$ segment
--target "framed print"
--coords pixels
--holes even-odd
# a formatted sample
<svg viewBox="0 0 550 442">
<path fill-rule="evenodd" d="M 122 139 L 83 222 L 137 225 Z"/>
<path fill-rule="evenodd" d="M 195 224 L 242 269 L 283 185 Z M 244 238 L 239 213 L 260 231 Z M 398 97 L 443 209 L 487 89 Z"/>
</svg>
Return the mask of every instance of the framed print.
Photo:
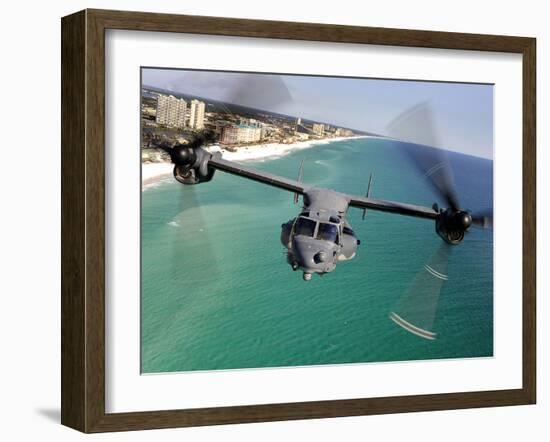
<svg viewBox="0 0 550 442">
<path fill-rule="evenodd" d="M 527 404 L 536 399 L 535 304 L 535 40 L 530 38 L 94 10 L 85 10 L 62 19 L 62 423 L 84 433 Z"/>
</svg>

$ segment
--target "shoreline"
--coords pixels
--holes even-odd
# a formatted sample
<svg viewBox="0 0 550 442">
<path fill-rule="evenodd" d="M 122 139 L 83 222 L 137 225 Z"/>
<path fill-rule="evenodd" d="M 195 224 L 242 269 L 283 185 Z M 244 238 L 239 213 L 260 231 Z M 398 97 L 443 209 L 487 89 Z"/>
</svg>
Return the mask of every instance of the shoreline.
<svg viewBox="0 0 550 442">
<path fill-rule="evenodd" d="M 327 144 L 334 142 L 363 138 L 372 138 L 369 136 L 353 136 L 351 137 L 339 137 L 327 138 L 316 140 L 307 140 L 288 144 L 280 143 L 264 143 L 238 147 L 238 151 L 234 152 L 219 148 L 219 146 L 211 146 L 208 150 L 212 152 L 221 151 L 224 159 L 232 161 L 259 161 L 270 158 L 275 158 L 284 156 L 294 151 Z"/>
<path fill-rule="evenodd" d="M 142 189 L 146 186 L 153 184 L 165 177 L 171 176 L 173 173 L 173 164 L 166 162 L 150 162 L 148 163 L 141 163 L 141 173 Z"/>
<path fill-rule="evenodd" d="M 360 136 L 327 138 L 318 140 L 308 140 L 289 144 L 275 143 L 265 143 L 239 147 L 237 152 L 233 152 L 220 148 L 219 145 L 210 146 L 206 149 L 211 153 L 216 152 L 222 152 L 223 158 L 232 161 L 262 161 L 271 158 L 277 158 L 291 153 L 298 150 L 306 149 L 335 142 L 354 139 L 369 138 L 384 138 L 384 137 L 365 135 Z M 142 163 L 141 171 L 142 188 L 155 183 L 165 177 L 172 175 L 173 167 L 172 163 L 164 162 L 154 162 L 150 163 Z"/>
</svg>

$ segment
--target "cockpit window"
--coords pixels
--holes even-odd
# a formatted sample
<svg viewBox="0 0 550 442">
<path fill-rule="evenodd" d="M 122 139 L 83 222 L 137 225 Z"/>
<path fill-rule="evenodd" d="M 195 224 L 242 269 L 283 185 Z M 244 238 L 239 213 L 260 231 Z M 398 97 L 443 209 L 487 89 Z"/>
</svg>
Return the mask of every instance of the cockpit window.
<svg viewBox="0 0 550 442">
<path fill-rule="evenodd" d="M 324 223 L 320 223 L 317 235 L 317 239 L 329 241 L 337 243 L 338 235 L 338 227 L 333 224 Z"/>
<path fill-rule="evenodd" d="M 316 222 L 310 219 L 300 217 L 297 221 L 295 225 L 295 235 L 302 235 L 306 236 L 313 237 L 315 230 Z"/>
</svg>

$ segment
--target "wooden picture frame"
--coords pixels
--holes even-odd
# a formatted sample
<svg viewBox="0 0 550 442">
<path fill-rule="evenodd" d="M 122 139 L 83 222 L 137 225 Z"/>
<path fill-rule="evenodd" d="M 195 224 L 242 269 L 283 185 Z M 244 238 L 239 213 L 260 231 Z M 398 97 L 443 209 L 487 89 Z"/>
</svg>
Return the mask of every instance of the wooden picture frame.
<svg viewBox="0 0 550 442">
<path fill-rule="evenodd" d="M 99 10 L 86 10 L 62 18 L 62 340 L 62 424 L 86 432 L 97 432 L 334 417 L 526 404 L 534 404 L 536 399 L 536 311 L 535 302 L 536 280 L 536 72 L 535 67 L 536 41 L 532 38 L 302 23 Z M 518 389 L 291 403 L 109 414 L 105 412 L 105 112 L 105 29 L 115 29 L 299 40 L 514 53 L 522 55 L 523 77 L 523 386 Z"/>
</svg>

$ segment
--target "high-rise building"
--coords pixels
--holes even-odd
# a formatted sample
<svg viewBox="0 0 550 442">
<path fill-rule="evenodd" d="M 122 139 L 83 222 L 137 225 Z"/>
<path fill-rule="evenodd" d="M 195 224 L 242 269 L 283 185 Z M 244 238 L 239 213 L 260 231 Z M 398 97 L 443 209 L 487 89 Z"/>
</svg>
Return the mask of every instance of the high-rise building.
<svg viewBox="0 0 550 442">
<path fill-rule="evenodd" d="M 205 103 L 201 101 L 197 100 L 192 100 L 190 105 L 189 124 L 190 127 L 196 129 L 204 129 L 204 123 Z"/>
<path fill-rule="evenodd" d="M 318 136 L 323 136 L 324 134 L 324 125 L 321 123 L 314 123 L 312 127 L 312 133 Z"/>
<path fill-rule="evenodd" d="M 156 123 L 172 127 L 182 128 L 185 127 L 185 119 L 187 107 L 187 104 L 185 100 L 169 95 L 160 94 L 157 99 L 156 119 Z"/>
<path fill-rule="evenodd" d="M 298 131 L 299 126 L 301 126 L 301 118 L 299 117 L 298 116 L 295 120 L 294 128 L 294 132 L 297 133 Z"/>
</svg>

